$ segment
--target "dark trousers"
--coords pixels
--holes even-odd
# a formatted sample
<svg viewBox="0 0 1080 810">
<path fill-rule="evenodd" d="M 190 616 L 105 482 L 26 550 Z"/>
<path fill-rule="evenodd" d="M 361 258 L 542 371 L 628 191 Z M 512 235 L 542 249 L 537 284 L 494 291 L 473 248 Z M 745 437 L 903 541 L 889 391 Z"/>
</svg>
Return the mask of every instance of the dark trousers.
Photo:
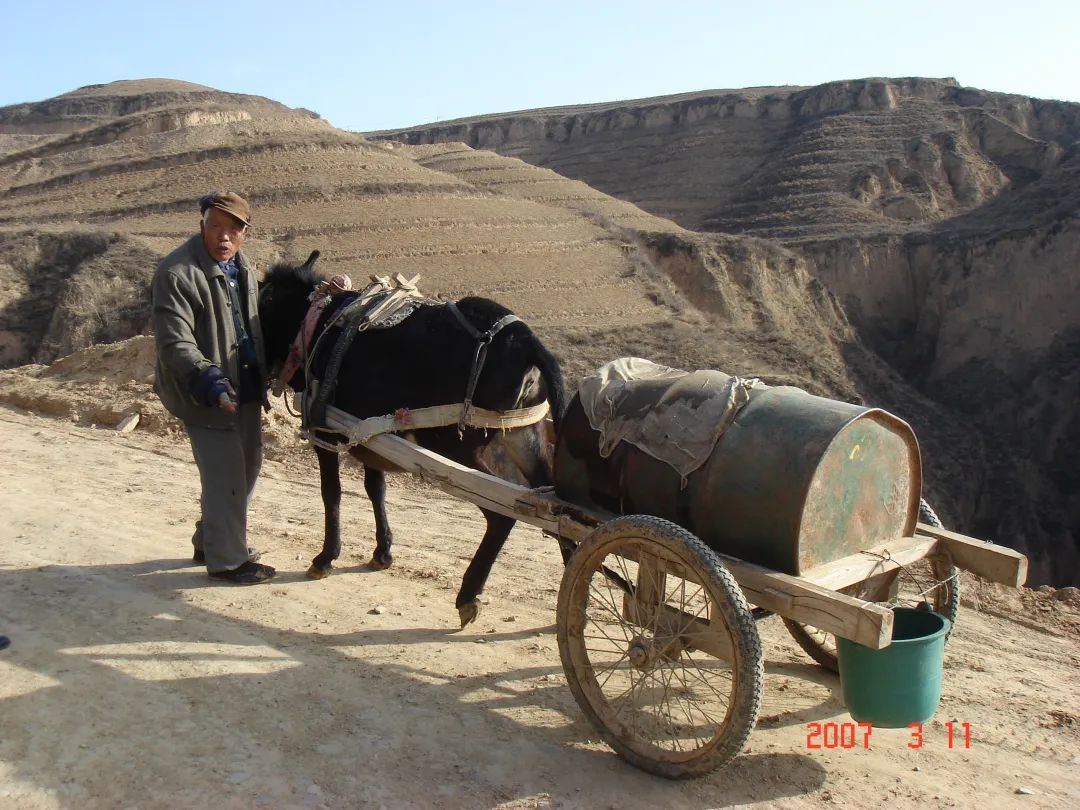
<svg viewBox="0 0 1080 810">
<path fill-rule="evenodd" d="M 194 547 L 204 551 L 207 570 L 213 573 L 237 568 L 247 560 L 247 510 L 261 467 L 263 457 L 261 407 L 257 402 L 240 405 L 238 427 L 230 429 L 214 429 L 185 424 L 201 479 L 201 517 L 192 540 Z"/>
</svg>

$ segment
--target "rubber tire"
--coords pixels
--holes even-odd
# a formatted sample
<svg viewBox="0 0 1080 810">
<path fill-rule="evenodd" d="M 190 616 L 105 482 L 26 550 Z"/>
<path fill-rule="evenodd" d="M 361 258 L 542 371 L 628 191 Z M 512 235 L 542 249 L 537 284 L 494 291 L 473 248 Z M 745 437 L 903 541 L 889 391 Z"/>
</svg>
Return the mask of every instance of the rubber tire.
<svg viewBox="0 0 1080 810">
<path fill-rule="evenodd" d="M 951 584 L 942 599 L 940 592 L 935 595 L 935 611 L 947 618 L 950 623 L 950 632 L 945 636 L 947 640 L 957 620 L 960 606 L 960 590 L 959 571 L 948 556 L 936 556 L 930 560 L 934 567 L 934 574 L 937 581 L 951 580 Z M 935 511 L 924 499 L 920 498 L 919 520 L 938 529 L 946 529 Z"/>
<path fill-rule="evenodd" d="M 558 643 L 565 676 L 577 703 L 604 740 L 624 759 L 642 770 L 671 779 L 693 778 L 705 775 L 726 764 L 742 750 L 756 723 L 763 689 L 764 670 L 759 635 L 748 604 L 738 584 L 716 555 L 694 535 L 676 524 L 649 515 L 630 515 L 616 518 L 598 527 L 578 546 L 565 569 L 558 597 L 557 627 Z M 582 638 L 573 634 L 571 618 L 575 599 L 580 597 L 579 585 L 584 584 L 586 610 L 588 603 L 588 580 L 610 547 L 628 539 L 639 539 L 661 547 L 669 554 L 679 559 L 708 590 L 728 631 L 735 659 L 731 665 L 735 680 L 735 689 L 724 720 L 725 729 L 690 757 L 682 756 L 676 761 L 660 758 L 632 745 L 607 724 L 603 718 L 604 707 L 594 706 L 583 683 L 593 678 Z"/>
</svg>

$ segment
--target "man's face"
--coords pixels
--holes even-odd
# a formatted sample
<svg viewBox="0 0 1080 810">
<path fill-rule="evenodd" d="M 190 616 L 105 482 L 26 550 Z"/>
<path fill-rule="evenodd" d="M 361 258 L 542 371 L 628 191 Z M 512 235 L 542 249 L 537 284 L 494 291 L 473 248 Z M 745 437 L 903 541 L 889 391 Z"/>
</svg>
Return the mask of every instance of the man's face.
<svg viewBox="0 0 1080 810">
<path fill-rule="evenodd" d="M 215 261 L 223 262 L 233 257 L 243 246 L 247 233 L 247 226 L 226 212 L 216 208 L 209 208 L 206 220 L 201 222 L 201 230 L 205 246 L 210 255 Z"/>
</svg>

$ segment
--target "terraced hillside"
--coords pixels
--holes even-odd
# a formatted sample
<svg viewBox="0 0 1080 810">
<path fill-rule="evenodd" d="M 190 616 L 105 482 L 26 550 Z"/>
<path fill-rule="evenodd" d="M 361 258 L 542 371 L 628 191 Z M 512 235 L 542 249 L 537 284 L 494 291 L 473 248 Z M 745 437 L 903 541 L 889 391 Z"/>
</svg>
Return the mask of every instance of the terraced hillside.
<svg viewBox="0 0 1080 810">
<path fill-rule="evenodd" d="M 951 79 L 866 79 L 805 88 L 762 88 L 698 93 L 618 103 L 491 115 L 372 135 L 412 143 L 458 140 L 552 168 L 692 229 L 770 238 L 807 259 L 812 273 L 837 297 L 862 338 L 913 386 L 992 438 L 964 513 L 969 530 L 1007 542 L 1045 544 L 1061 556 L 1051 575 L 1062 583 L 1080 580 L 1080 507 L 1076 451 L 1080 420 L 1074 404 L 1080 399 L 1080 278 L 1075 269 L 1080 258 L 1080 105 L 963 88 Z"/>
<path fill-rule="evenodd" d="M 1055 165 L 1080 133 L 1080 106 L 962 88 L 953 80 L 913 79 L 852 80 L 808 88 L 784 87 L 705 92 L 598 105 L 546 109 L 477 117 L 370 135 L 412 144 L 457 141 L 547 167 L 696 230 L 742 233 L 785 240 L 903 231 L 910 222 L 935 222 L 989 201 L 1004 189 L 1033 181 Z"/>
<path fill-rule="evenodd" d="M 603 228 L 570 207 L 532 201 L 527 193 L 498 195 L 449 173 L 436 171 L 393 150 L 338 131 L 310 115 L 219 93 L 210 98 L 216 117 L 194 116 L 208 104 L 204 94 L 189 104 L 186 91 L 155 94 L 161 106 L 135 105 L 138 110 L 65 135 L 39 134 L 40 144 L 9 154 L 0 161 L 0 228 L 8 233 L 8 267 L 6 360 L 10 364 L 52 354 L 34 339 L 42 320 L 37 314 L 21 327 L 25 297 L 49 279 L 76 278 L 74 261 L 57 261 L 54 254 L 79 250 L 51 246 L 83 244 L 92 237 L 72 235 L 108 230 L 111 240 L 145 252 L 146 267 L 198 228 L 194 201 L 209 188 L 241 188 L 256 203 L 256 236 L 251 251 L 261 260 L 304 256 L 319 246 L 328 265 L 346 267 L 355 276 L 396 271 L 423 274 L 425 288 L 435 293 L 459 293 L 469 290 L 521 290 L 513 303 L 531 317 L 556 321 L 579 318 L 609 326 L 614 315 L 648 322 L 661 316 L 636 282 L 624 274 L 628 261 L 619 243 Z M 529 278 L 558 282 L 559 271 L 587 284 L 557 307 L 531 303 Z M 71 116 L 61 114 L 55 128 L 64 131 L 86 119 L 82 102 Z M 588 189 L 598 212 L 608 200 L 616 208 L 634 209 Z M 134 124 L 149 119 L 173 124 L 160 133 Z M 95 87 L 90 97 L 101 104 L 101 90 Z M 22 119 L 41 119 L 41 114 L 23 113 Z M 37 310 L 48 305 L 37 295 Z"/>
<path fill-rule="evenodd" d="M 204 91 L 192 102 L 190 86 L 142 82 L 137 104 L 123 83 L 120 98 L 109 100 L 105 87 L 69 94 L 38 109 L 0 110 L 0 121 L 32 121 L 38 142 L 0 158 L 1 330 L 5 364 L 49 359 L 77 344 L 62 332 L 82 321 L 86 286 L 85 269 L 116 287 L 108 301 L 136 300 L 154 261 L 197 228 L 196 198 L 210 188 L 237 187 L 254 201 L 256 232 L 249 251 L 263 263 L 279 258 L 302 258 L 318 247 L 328 270 L 345 269 L 359 280 L 372 273 L 420 273 L 427 292 L 450 295 L 481 292 L 501 299 L 531 321 L 553 344 L 573 373 L 610 356 L 612 347 L 594 336 L 620 340 L 624 349 L 662 347 L 666 360 L 730 367 L 733 360 L 701 338 L 710 313 L 722 304 L 732 312 L 757 308 L 753 293 L 733 278 L 715 278 L 700 260 L 685 262 L 678 280 L 666 274 L 647 234 L 663 234 L 716 255 L 739 254 L 728 262 L 765 270 L 777 261 L 789 268 L 770 284 L 782 295 L 801 302 L 811 279 L 790 255 L 771 246 L 698 236 L 578 182 L 522 162 L 459 146 L 408 148 L 374 142 L 334 129 L 309 113 L 289 110 L 266 100 Z M 820 362 L 789 364 L 780 348 L 769 367 L 821 390 L 855 392 L 836 347 Z M 846 323 L 831 302 L 818 296 L 806 305 L 826 308 L 822 335 L 848 340 Z M 796 347 L 803 337 L 789 333 L 790 322 L 773 319 L 774 345 Z M 95 118 L 82 130 L 88 104 L 95 109 L 136 111 L 113 118 Z M 148 117 L 173 124 L 160 132 L 132 125 Z M 741 350 L 736 356 L 751 366 L 758 356 Z M 212 107 L 218 117 L 196 117 L 195 111 Z M 696 347 L 692 356 L 679 356 L 683 343 Z M 747 316 L 734 325 L 749 329 L 756 324 Z M 48 112 L 57 132 L 44 132 Z"/>
<path fill-rule="evenodd" d="M 580 373 L 618 355 L 635 354 L 684 368 L 715 368 L 801 386 L 817 394 L 887 406 L 914 424 L 926 451 L 928 489 L 952 525 L 969 529 L 971 520 L 999 490 L 1028 494 L 1008 451 L 990 490 L 985 470 L 993 450 L 965 416 L 919 392 L 877 356 L 852 327 L 840 299 L 812 272 L 817 256 L 759 238 L 693 231 L 584 183 L 512 157 L 456 143 L 413 145 L 373 140 L 335 129 L 313 114 L 263 99 L 161 80 L 90 87 L 48 101 L 0 111 L 0 365 L 44 362 L 88 344 L 128 337 L 146 328 L 146 282 L 158 258 L 197 229 L 196 198 L 214 188 L 234 188 L 256 205 L 250 252 L 262 266 L 279 258 L 301 259 L 318 247 L 327 270 L 346 270 L 360 281 L 373 272 L 421 273 L 423 290 L 452 297 L 475 292 L 497 298 L 528 320 L 561 360 L 573 385 Z M 1019 513 L 1020 537 L 986 533 L 1032 552 L 1037 580 L 1056 570 L 1049 550 L 1053 545 L 1033 507 Z M 772 92 L 754 91 L 747 102 L 780 112 Z M 1030 503 L 1058 503 L 1051 485 Z M 745 150 L 758 150 L 766 138 L 747 137 Z"/>
</svg>

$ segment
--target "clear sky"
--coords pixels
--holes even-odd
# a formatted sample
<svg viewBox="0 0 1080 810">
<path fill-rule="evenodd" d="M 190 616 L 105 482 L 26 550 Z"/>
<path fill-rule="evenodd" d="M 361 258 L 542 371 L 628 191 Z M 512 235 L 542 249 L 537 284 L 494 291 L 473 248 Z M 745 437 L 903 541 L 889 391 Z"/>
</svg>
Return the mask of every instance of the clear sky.
<svg viewBox="0 0 1080 810">
<path fill-rule="evenodd" d="M 1080 102 L 1080 0 L 919 0 L 685 1 L 515 0 L 498 4 L 481 0 L 345 2 L 341 0 L 218 0 L 135 0 L 0 0 L 0 106 L 48 98 L 84 85 L 123 79 L 167 77 L 265 97 L 316 111 L 337 126 L 360 131 L 402 127 L 465 116 L 551 106 L 610 101 L 701 90 L 770 85 L 812 85 L 835 80 L 873 76 L 955 77 L 965 86 Z"/>
</svg>

